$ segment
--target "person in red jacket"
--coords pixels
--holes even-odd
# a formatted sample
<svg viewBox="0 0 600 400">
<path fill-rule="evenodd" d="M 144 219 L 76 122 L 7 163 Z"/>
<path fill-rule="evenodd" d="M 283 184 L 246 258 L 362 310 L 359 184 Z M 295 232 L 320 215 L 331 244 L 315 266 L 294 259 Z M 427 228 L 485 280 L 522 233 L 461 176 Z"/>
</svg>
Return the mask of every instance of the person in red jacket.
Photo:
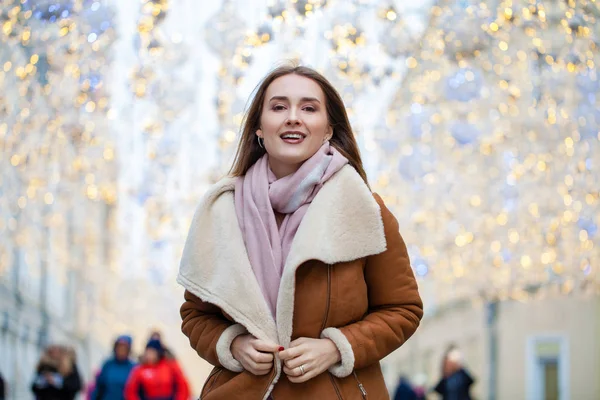
<svg viewBox="0 0 600 400">
<path fill-rule="evenodd" d="M 171 364 L 171 367 L 179 370 L 185 381 L 184 391 L 185 389 L 186 398 L 190 398 L 190 393 L 189 384 L 187 379 L 180 366 L 178 361 L 174 354 L 164 342 L 162 338 L 162 334 L 159 330 L 155 329 L 151 333 L 149 340 L 157 340 L 161 342 L 164 353 L 164 357 L 167 362 Z"/>
<path fill-rule="evenodd" d="M 172 363 L 165 359 L 165 354 L 163 346 L 159 340 L 152 339 L 147 344 L 143 359 L 144 363 L 134 368 L 129 378 L 125 388 L 125 400 L 187 400 L 189 396 L 189 391 L 186 382 L 180 369 L 173 367 Z"/>
</svg>

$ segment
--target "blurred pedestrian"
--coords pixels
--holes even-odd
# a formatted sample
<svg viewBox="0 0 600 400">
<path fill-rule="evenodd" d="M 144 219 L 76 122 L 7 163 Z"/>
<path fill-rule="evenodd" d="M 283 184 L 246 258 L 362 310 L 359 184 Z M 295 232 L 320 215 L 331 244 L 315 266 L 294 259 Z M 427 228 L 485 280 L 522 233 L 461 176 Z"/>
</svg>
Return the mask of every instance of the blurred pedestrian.
<svg viewBox="0 0 600 400">
<path fill-rule="evenodd" d="M 394 400 L 417 400 L 416 394 L 410 382 L 406 376 L 401 376 L 394 396 Z"/>
<path fill-rule="evenodd" d="M 440 394 L 443 400 L 471 400 L 470 392 L 470 388 L 474 381 L 463 365 L 463 359 L 462 354 L 455 346 L 451 346 L 446 353 L 443 359 L 442 366 L 442 378 L 437 385 L 434 390 Z"/>
<path fill-rule="evenodd" d="M 94 378 L 86 385 L 85 394 L 85 399 L 88 400 L 93 400 L 94 393 L 96 389 L 97 385 L 97 381 L 101 371 L 97 370 L 94 375 Z"/>
<path fill-rule="evenodd" d="M 77 369 L 75 353 L 74 349 L 61 346 L 51 345 L 44 352 L 40 358 L 36 370 L 36 375 L 31 388 L 37 400 L 73 400 L 82 387 L 81 378 Z"/>
<path fill-rule="evenodd" d="M 115 341 L 113 348 L 113 355 L 104 363 L 96 380 L 96 384 L 90 400 L 125 400 L 125 389 L 126 383 L 136 364 L 130 358 L 131 354 L 132 342 L 131 336 L 125 335 L 121 335 Z"/>
<path fill-rule="evenodd" d="M 166 345 L 164 339 L 163 341 L 162 333 L 158 330 L 156 329 L 152 331 L 148 340 L 157 340 L 161 342 L 163 346 L 165 358 L 168 360 L 176 360 L 175 356 L 168 346 Z"/>
<path fill-rule="evenodd" d="M 5 400 L 7 396 L 6 395 L 6 390 L 4 378 L 1 372 L 0 373 L 0 400 Z"/>
<path fill-rule="evenodd" d="M 173 368 L 172 363 L 165 359 L 165 355 L 163 345 L 159 340 L 151 339 L 147 344 L 143 359 L 144 363 L 134 368 L 126 385 L 125 392 L 125 400 L 187 400 L 189 396 L 189 390 L 183 376 L 178 368 Z"/>
<path fill-rule="evenodd" d="M 64 378 L 64 388 L 66 395 L 65 399 L 70 400 L 74 400 L 78 393 L 82 390 L 83 386 L 80 374 L 78 368 L 75 348 L 68 346 L 62 348 L 64 352 L 62 369 L 60 371 Z"/>
<path fill-rule="evenodd" d="M 172 368 L 178 370 L 178 372 L 183 378 L 185 383 L 184 387 L 186 398 L 190 396 L 189 384 L 186 378 L 174 353 L 170 349 L 169 347 L 165 345 L 161 332 L 156 329 L 151 332 L 149 340 L 156 340 L 160 341 L 163 347 L 165 360 L 169 363 Z"/>
<path fill-rule="evenodd" d="M 417 373 L 414 377 L 412 381 L 412 386 L 414 391 L 416 395 L 416 400 L 426 400 L 427 388 L 427 376 L 423 373 Z"/>
</svg>

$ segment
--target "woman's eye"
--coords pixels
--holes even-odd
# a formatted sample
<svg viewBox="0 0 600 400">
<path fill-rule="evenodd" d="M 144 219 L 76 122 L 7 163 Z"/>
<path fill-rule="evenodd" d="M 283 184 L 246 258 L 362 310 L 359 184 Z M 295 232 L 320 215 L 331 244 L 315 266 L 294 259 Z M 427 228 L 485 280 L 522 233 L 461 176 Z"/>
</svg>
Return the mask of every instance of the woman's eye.
<svg viewBox="0 0 600 400">
<path fill-rule="evenodd" d="M 276 105 L 271 108 L 276 111 L 284 110 L 286 108 L 282 105 Z"/>
<path fill-rule="evenodd" d="M 304 110 L 309 112 L 313 112 L 316 111 L 314 107 L 305 107 Z"/>
</svg>

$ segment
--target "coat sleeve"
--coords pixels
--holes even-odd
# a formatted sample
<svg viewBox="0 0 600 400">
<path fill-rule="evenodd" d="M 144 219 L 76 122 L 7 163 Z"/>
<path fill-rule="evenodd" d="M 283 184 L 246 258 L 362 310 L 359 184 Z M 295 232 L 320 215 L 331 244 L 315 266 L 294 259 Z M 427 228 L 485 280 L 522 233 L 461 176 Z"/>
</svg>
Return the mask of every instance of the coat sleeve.
<svg viewBox="0 0 600 400">
<path fill-rule="evenodd" d="M 100 371 L 96 377 L 93 390 L 91 396 L 91 400 L 103 400 L 106 389 L 106 378 L 108 366 L 108 362 L 105 362 L 102 367 Z"/>
<path fill-rule="evenodd" d="M 171 361 L 170 365 L 173 375 L 175 382 L 176 392 L 174 398 L 176 400 L 188 400 L 190 397 L 190 392 L 188 383 L 179 365 L 176 361 Z"/>
<path fill-rule="evenodd" d="M 140 384 L 141 386 L 139 368 L 135 367 L 132 371 L 126 383 L 124 392 L 124 396 L 125 400 L 140 400 L 139 394 L 140 392 Z"/>
<path fill-rule="evenodd" d="M 63 386 L 63 391 L 71 396 L 75 396 L 82 388 L 81 376 L 80 375 L 78 369 L 75 364 L 73 367 L 73 372 L 64 379 Z"/>
<path fill-rule="evenodd" d="M 443 396 L 446 394 L 445 385 L 446 387 L 446 379 L 444 378 L 442 378 L 438 383 L 433 390 Z"/>
<path fill-rule="evenodd" d="M 417 283 L 411 268 L 406 246 L 398 230 L 399 226 L 394 216 L 385 206 L 379 196 L 375 195 L 375 198 L 380 206 L 387 246 L 385 252 L 367 257 L 364 272 L 364 276 L 368 289 L 369 310 L 362 320 L 340 328 L 327 328 L 322 332 L 321 337 L 331 339 L 339 349 L 341 356 L 341 362 L 331 367 L 330 372 L 338 377 L 348 376 L 355 369 L 359 369 L 377 362 L 401 346 L 417 329 L 423 314 L 423 306 L 418 291 Z"/>
<path fill-rule="evenodd" d="M 182 319 L 182 331 L 189 339 L 191 347 L 195 349 L 200 356 L 212 365 L 223 367 L 234 372 L 239 372 L 243 371 L 243 367 L 233 356 L 230 348 L 233 341 L 237 336 L 247 333 L 246 329 L 242 325 L 234 323 L 225 318 L 220 308 L 210 303 L 202 301 L 201 299 L 186 290 L 184 295 L 185 301 L 181 307 L 180 312 Z"/>
</svg>

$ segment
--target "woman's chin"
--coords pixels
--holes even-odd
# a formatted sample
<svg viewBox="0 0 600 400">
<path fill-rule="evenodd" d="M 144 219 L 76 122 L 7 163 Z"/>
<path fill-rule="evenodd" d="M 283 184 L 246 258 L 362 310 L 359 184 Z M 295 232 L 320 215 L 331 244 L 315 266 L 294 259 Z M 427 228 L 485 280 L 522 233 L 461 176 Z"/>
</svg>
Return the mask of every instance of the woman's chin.
<svg viewBox="0 0 600 400">
<path fill-rule="evenodd" d="M 293 166 L 298 166 L 312 156 L 306 152 L 282 152 L 275 155 L 270 155 L 270 157 L 274 158 L 278 163 L 282 165 Z"/>
</svg>

